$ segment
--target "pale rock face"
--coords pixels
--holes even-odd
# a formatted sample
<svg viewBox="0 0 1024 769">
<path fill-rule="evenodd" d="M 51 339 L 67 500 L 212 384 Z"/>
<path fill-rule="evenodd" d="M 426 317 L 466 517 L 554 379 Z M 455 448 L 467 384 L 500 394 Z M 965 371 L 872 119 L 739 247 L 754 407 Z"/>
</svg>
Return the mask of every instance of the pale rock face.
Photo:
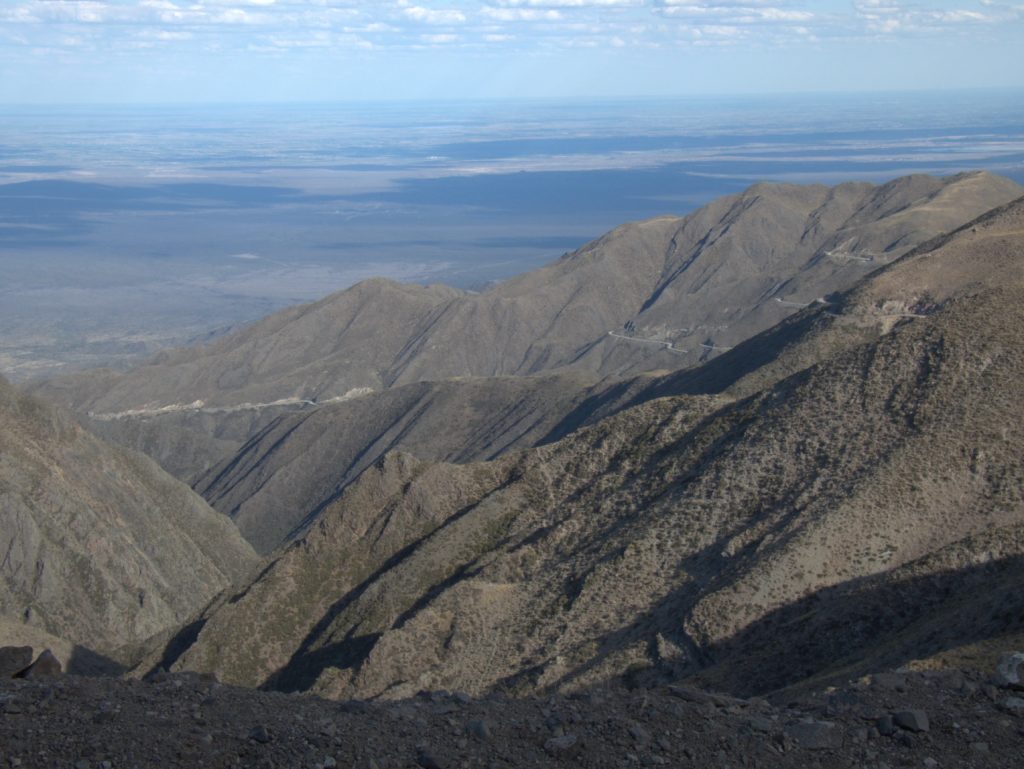
<svg viewBox="0 0 1024 769">
<path fill-rule="evenodd" d="M 1016 652 L 1003 656 L 997 665 L 994 677 L 994 683 L 998 686 L 1009 689 L 1024 690 L 1024 652 Z"/>
</svg>

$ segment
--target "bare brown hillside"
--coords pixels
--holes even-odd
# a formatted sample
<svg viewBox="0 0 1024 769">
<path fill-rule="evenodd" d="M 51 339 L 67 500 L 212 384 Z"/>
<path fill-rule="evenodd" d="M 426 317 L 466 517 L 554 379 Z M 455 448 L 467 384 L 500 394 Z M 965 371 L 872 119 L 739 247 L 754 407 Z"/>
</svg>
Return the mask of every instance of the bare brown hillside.
<svg viewBox="0 0 1024 769">
<path fill-rule="evenodd" d="M 589 381 L 572 373 L 534 377 L 491 377 L 416 383 L 390 389 L 367 399 L 357 399 L 279 417 L 253 436 L 234 456 L 218 464 L 196 479 L 193 487 L 217 509 L 231 516 L 241 532 L 260 552 L 267 553 L 297 535 L 361 473 L 388 452 L 398 448 L 434 460 L 464 462 L 496 457 L 509 449 L 538 442 L 587 395 Z"/>
</svg>

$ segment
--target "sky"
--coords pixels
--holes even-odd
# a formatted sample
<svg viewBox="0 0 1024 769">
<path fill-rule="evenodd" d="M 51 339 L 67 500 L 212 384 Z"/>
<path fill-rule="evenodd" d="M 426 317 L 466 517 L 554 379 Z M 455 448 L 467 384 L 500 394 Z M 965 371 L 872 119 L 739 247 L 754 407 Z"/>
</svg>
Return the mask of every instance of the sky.
<svg viewBox="0 0 1024 769">
<path fill-rule="evenodd" d="M 0 0 L 0 104 L 331 101 L 390 99 L 591 98 L 802 92 L 847 92 L 1024 87 L 1024 0 L 575 0 L 74 0 Z"/>
</svg>

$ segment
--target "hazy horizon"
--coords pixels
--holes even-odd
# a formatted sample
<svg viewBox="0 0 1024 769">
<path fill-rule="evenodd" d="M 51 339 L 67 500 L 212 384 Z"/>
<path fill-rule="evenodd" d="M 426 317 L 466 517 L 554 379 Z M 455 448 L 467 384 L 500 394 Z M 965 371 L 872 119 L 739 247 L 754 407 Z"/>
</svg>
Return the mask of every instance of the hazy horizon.
<svg viewBox="0 0 1024 769">
<path fill-rule="evenodd" d="M 160 98 L 143 101 L 103 100 L 3 101 L 4 106 L 16 109 L 51 109 L 104 108 L 134 110 L 145 110 L 150 108 L 197 109 L 270 106 L 351 107 L 391 105 L 398 106 L 414 106 L 446 104 L 493 104 L 497 105 L 528 104 L 594 105 L 603 103 L 650 102 L 712 102 L 726 100 L 745 101 L 781 98 L 835 98 L 966 95 L 1024 95 L 1024 84 L 988 85 L 959 85 L 935 84 L 928 86 L 878 87 L 876 83 L 866 83 L 859 87 L 848 89 L 799 89 L 716 91 L 675 92 L 671 93 L 615 92 L 599 95 L 581 93 L 554 95 L 527 95 L 507 94 L 488 96 L 469 94 L 438 96 L 412 94 L 399 96 L 388 94 L 325 98 L 291 97 L 284 95 L 280 97 L 211 98 L 207 100 L 171 100 Z"/>
</svg>

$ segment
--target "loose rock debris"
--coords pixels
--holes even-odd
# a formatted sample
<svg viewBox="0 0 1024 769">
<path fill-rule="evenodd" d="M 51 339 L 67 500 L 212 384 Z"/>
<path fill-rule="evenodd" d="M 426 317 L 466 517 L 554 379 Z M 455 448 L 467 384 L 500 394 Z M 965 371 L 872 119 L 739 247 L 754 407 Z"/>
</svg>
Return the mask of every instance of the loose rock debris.
<svg viewBox="0 0 1024 769">
<path fill-rule="evenodd" d="M 533 767 L 772 769 L 797 766 L 801 769 L 931 767 L 938 769 L 1018 769 L 1024 765 L 1024 716 L 1004 704 L 1014 696 L 1009 682 L 1000 687 L 986 673 L 958 672 L 885 674 L 811 694 L 784 695 L 777 701 L 740 699 L 677 686 L 633 690 L 603 689 L 567 696 L 522 700 L 495 694 L 476 699 L 460 693 L 430 692 L 404 701 L 334 702 L 309 696 L 239 689 L 193 674 L 162 674 L 149 681 L 65 676 L 0 680 L 0 768 L 153 769 L 168 767 L 277 767 L 383 769 L 525 769 Z"/>
</svg>

